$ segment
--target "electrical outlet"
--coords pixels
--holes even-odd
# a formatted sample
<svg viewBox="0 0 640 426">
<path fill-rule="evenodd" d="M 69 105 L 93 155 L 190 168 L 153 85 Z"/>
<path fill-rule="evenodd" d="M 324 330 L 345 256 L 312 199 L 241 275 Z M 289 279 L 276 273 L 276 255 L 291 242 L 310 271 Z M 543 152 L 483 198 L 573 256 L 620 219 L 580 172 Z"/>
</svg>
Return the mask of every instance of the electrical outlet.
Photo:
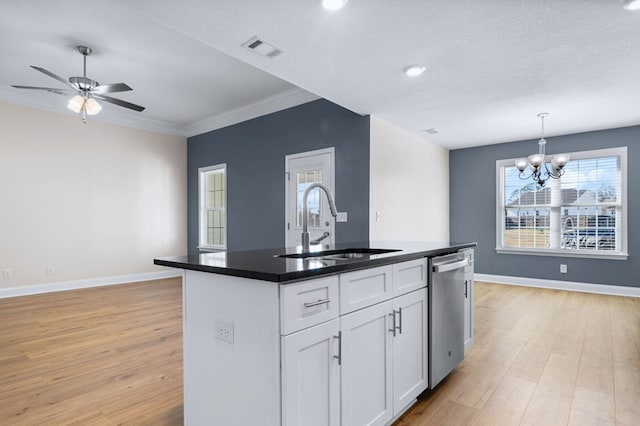
<svg viewBox="0 0 640 426">
<path fill-rule="evenodd" d="M 381 212 L 377 211 L 376 212 L 376 219 L 375 217 L 376 222 L 380 222 L 382 219 L 382 217 Z"/>
<path fill-rule="evenodd" d="M 565 264 L 560 264 L 560 273 L 567 273 L 567 265 Z"/>
<path fill-rule="evenodd" d="M 336 222 L 347 222 L 348 220 L 348 216 L 347 212 L 339 212 L 337 213 Z"/>
<path fill-rule="evenodd" d="M 56 269 L 55 266 L 49 265 L 47 266 L 46 267 L 46 275 L 52 275 L 54 274 Z"/>
<path fill-rule="evenodd" d="M 215 338 L 233 344 L 234 342 L 234 321 L 228 321 L 216 318 L 215 321 Z"/>
<path fill-rule="evenodd" d="M 12 279 L 13 277 L 13 273 L 12 269 L 3 269 L 2 272 L 2 278 L 5 279 Z"/>
</svg>

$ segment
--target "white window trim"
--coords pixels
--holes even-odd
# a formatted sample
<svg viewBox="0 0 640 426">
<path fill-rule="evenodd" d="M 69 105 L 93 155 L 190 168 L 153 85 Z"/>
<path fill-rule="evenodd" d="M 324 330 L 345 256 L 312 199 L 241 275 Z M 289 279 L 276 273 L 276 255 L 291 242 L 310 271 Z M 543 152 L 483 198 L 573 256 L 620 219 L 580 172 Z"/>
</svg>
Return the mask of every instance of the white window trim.
<svg viewBox="0 0 640 426">
<path fill-rule="evenodd" d="M 628 256 L 628 243 L 627 222 L 628 218 L 627 209 L 628 204 L 627 189 L 627 147 L 621 147 L 570 153 L 572 160 L 577 160 L 597 157 L 616 156 L 620 157 L 622 203 L 621 210 L 622 219 L 620 225 L 619 234 L 622 238 L 620 251 L 584 251 L 561 249 L 544 249 L 504 247 L 504 240 L 503 225 L 505 221 L 505 210 L 502 204 L 504 199 L 504 177 L 503 168 L 514 165 L 515 158 L 496 161 L 496 246 L 496 253 L 503 254 L 569 257 L 616 260 L 626 260 Z"/>
<path fill-rule="evenodd" d="M 204 251 L 213 251 L 226 250 L 227 244 L 228 225 L 227 204 L 227 166 L 226 162 L 221 164 L 204 167 L 198 169 L 198 213 L 199 217 L 198 236 L 198 249 Z M 221 245 L 212 245 L 204 243 L 206 240 L 207 215 L 206 217 L 206 196 L 204 192 L 206 173 L 217 170 L 223 170 L 224 186 L 224 197 L 225 219 L 224 238 L 225 244 Z"/>
</svg>

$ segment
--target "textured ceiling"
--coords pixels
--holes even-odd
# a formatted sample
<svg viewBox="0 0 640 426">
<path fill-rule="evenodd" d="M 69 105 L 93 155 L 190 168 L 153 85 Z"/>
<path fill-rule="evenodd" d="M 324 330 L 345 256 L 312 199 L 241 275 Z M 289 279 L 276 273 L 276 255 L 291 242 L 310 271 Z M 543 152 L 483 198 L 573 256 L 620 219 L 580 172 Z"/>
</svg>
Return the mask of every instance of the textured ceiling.
<svg viewBox="0 0 640 426">
<path fill-rule="evenodd" d="M 350 0 L 344 9 L 333 13 L 321 9 L 320 0 L 119 0 L 83 2 L 66 0 L 53 2 L 27 0 L 0 2 L 0 54 L 13 59 L 0 65 L 0 84 L 43 84 L 47 77 L 27 68 L 37 64 L 65 76 L 79 73 L 82 58 L 69 47 L 81 42 L 92 43 L 104 54 L 88 67 L 105 75 L 92 77 L 105 82 L 125 81 L 135 89 L 125 99 L 149 107 L 145 117 L 193 131 L 219 126 L 231 112 L 259 112 L 275 99 L 276 108 L 322 96 L 357 113 L 376 115 L 446 147 L 454 148 L 534 138 L 539 134 L 538 112 L 550 112 L 546 124 L 547 136 L 640 124 L 640 11 L 624 11 L 621 0 L 454 0 Z M 241 44 L 256 34 L 285 52 L 273 60 L 243 49 Z M 428 67 L 423 75 L 414 79 L 403 75 L 403 67 L 416 63 Z M 423 132 L 429 128 L 439 129 L 436 135 Z"/>
</svg>

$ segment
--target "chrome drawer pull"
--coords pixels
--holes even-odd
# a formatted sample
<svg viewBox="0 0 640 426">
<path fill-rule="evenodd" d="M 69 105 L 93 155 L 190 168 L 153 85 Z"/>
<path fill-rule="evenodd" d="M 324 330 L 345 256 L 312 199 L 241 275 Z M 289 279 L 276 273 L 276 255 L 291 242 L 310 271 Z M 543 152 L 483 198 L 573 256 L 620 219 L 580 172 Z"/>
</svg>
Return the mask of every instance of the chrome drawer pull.
<svg viewBox="0 0 640 426">
<path fill-rule="evenodd" d="M 330 299 L 321 299 L 314 302 L 307 302 L 302 305 L 306 308 L 308 308 L 321 305 L 324 304 L 328 304 L 330 301 Z"/>
<path fill-rule="evenodd" d="M 338 355 L 333 355 L 333 359 L 334 358 L 338 360 L 338 365 L 341 365 L 342 361 L 342 333 L 343 332 L 339 331 L 337 336 L 334 335 L 333 337 L 338 340 Z"/>
<path fill-rule="evenodd" d="M 392 318 L 392 323 L 391 328 L 387 331 L 392 332 L 394 338 L 395 336 L 396 338 L 396 331 L 398 328 L 396 325 L 396 313 L 395 309 L 392 313 L 388 314 L 390 318 L 391 316 Z"/>
</svg>

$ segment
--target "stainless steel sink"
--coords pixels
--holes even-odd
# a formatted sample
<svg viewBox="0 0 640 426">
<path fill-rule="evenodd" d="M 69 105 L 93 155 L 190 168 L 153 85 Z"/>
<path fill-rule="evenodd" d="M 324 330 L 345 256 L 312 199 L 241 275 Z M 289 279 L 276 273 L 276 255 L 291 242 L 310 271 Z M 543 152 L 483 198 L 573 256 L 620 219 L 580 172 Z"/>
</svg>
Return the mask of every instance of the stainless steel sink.
<svg viewBox="0 0 640 426">
<path fill-rule="evenodd" d="M 312 252 L 294 253 L 292 254 L 276 255 L 276 257 L 301 259 L 312 259 L 341 260 L 352 260 L 369 258 L 369 256 L 401 251 L 397 249 L 386 249 L 364 248 L 347 248 L 349 249 L 331 250 Z"/>
</svg>

